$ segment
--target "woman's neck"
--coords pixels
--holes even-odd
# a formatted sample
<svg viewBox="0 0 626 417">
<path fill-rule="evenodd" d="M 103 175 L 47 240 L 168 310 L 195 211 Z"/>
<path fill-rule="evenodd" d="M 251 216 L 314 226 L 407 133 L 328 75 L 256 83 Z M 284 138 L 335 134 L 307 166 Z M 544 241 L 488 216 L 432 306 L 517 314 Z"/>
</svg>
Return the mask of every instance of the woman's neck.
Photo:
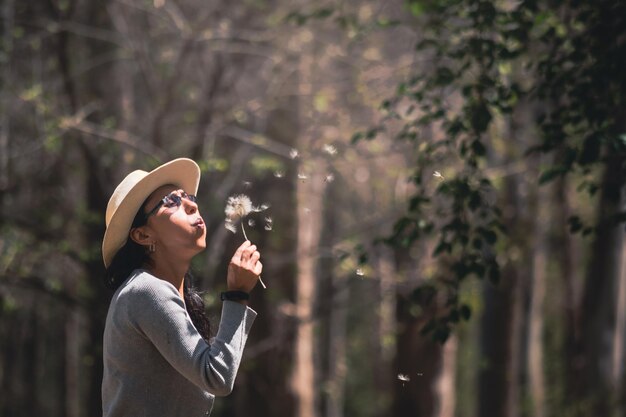
<svg viewBox="0 0 626 417">
<path fill-rule="evenodd" d="M 184 279 L 189 269 L 189 263 L 176 263 L 160 261 L 157 259 L 152 259 L 152 265 L 147 268 L 152 274 L 159 278 L 171 283 L 178 290 L 181 297 L 184 301 Z"/>
</svg>

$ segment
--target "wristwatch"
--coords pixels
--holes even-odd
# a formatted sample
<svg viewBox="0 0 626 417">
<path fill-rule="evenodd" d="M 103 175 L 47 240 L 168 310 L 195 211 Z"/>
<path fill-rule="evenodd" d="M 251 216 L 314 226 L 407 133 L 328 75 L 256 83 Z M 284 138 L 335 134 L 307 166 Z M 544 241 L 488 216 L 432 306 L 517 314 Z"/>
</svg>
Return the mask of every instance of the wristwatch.
<svg viewBox="0 0 626 417">
<path fill-rule="evenodd" d="M 249 300 L 250 296 L 249 293 L 247 293 L 243 291 L 224 291 L 226 292 L 221 292 L 220 297 L 221 301 L 223 301 L 227 300 L 232 301 Z"/>
</svg>

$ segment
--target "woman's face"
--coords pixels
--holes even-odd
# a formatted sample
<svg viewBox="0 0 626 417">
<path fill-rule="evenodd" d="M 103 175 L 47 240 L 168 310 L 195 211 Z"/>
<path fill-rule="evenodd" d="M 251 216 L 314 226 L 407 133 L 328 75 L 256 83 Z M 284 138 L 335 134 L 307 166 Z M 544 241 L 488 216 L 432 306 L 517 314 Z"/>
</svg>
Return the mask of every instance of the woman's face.
<svg viewBox="0 0 626 417">
<path fill-rule="evenodd" d="M 172 193 L 180 198 L 180 205 L 172 204 L 162 204 L 150 215 L 144 228 L 151 237 L 156 249 L 153 256 L 172 256 L 176 258 L 190 258 L 206 248 L 206 229 L 205 224 L 200 214 L 196 203 L 185 197 L 184 191 L 172 185 L 165 185 L 156 190 L 146 199 L 145 210 L 146 214 L 150 213 L 161 201 L 164 197 Z"/>
</svg>

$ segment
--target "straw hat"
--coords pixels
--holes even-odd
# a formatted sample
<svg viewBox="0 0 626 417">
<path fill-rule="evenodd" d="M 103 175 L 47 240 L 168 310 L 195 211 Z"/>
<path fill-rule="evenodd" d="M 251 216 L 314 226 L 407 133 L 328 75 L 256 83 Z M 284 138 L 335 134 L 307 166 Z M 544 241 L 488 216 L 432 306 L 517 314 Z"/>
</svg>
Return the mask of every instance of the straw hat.
<svg viewBox="0 0 626 417">
<path fill-rule="evenodd" d="M 194 161 L 186 158 L 179 158 L 166 163 L 149 172 L 141 170 L 136 170 L 127 175 L 114 191 L 108 203 L 106 213 L 106 229 L 102 244 L 102 250 L 105 267 L 109 266 L 114 256 L 126 242 L 128 237 L 133 220 L 141 206 L 151 193 L 162 186 L 171 184 L 179 187 L 189 194 L 197 194 L 200 177 L 200 169 Z"/>
</svg>

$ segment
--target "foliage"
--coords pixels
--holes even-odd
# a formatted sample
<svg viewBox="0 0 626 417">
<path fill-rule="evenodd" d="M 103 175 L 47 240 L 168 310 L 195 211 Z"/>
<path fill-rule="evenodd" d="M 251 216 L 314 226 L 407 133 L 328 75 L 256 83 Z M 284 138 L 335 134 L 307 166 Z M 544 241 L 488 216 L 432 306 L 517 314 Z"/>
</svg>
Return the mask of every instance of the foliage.
<svg viewBox="0 0 626 417">
<path fill-rule="evenodd" d="M 353 142 L 374 139 L 379 132 L 394 130 L 395 139 L 412 142 L 416 150 L 414 174 L 411 179 L 415 187 L 405 215 L 400 218 L 387 242 L 395 246 L 408 247 L 428 236 L 435 236 L 437 243 L 432 255 L 446 266 L 438 289 L 443 293 L 445 302 L 443 313 L 429 322 L 423 330 L 443 342 L 448 336 L 451 325 L 469 316 L 467 307 L 459 304 L 457 293 L 460 283 L 471 275 L 498 283 L 499 271 L 495 246 L 499 233 L 505 233 L 496 201 L 497 190 L 483 172 L 494 152 L 490 131 L 498 120 L 513 115 L 520 105 L 532 104 L 541 109 L 536 119 L 537 129 L 541 134 L 536 145 L 528 149 L 527 155 L 537 152 L 555 154 L 555 162 L 541 173 L 538 183 L 543 184 L 571 173 L 582 173 L 581 189 L 592 194 L 598 189 L 598 171 L 590 167 L 606 164 L 611 157 L 619 159 L 620 187 L 624 185 L 625 119 L 626 76 L 623 70 L 626 57 L 626 5 L 609 1 L 572 3 L 525 1 L 514 3 L 477 0 L 408 0 L 405 5 L 412 16 L 408 24 L 420 28 L 420 37 L 415 46 L 416 51 L 433 59 L 429 65 L 413 67 L 405 82 L 399 84 L 395 95 L 382 103 L 383 120 L 380 124 L 353 137 Z M 568 219 L 572 231 L 592 232 L 577 215 Z"/>
</svg>

